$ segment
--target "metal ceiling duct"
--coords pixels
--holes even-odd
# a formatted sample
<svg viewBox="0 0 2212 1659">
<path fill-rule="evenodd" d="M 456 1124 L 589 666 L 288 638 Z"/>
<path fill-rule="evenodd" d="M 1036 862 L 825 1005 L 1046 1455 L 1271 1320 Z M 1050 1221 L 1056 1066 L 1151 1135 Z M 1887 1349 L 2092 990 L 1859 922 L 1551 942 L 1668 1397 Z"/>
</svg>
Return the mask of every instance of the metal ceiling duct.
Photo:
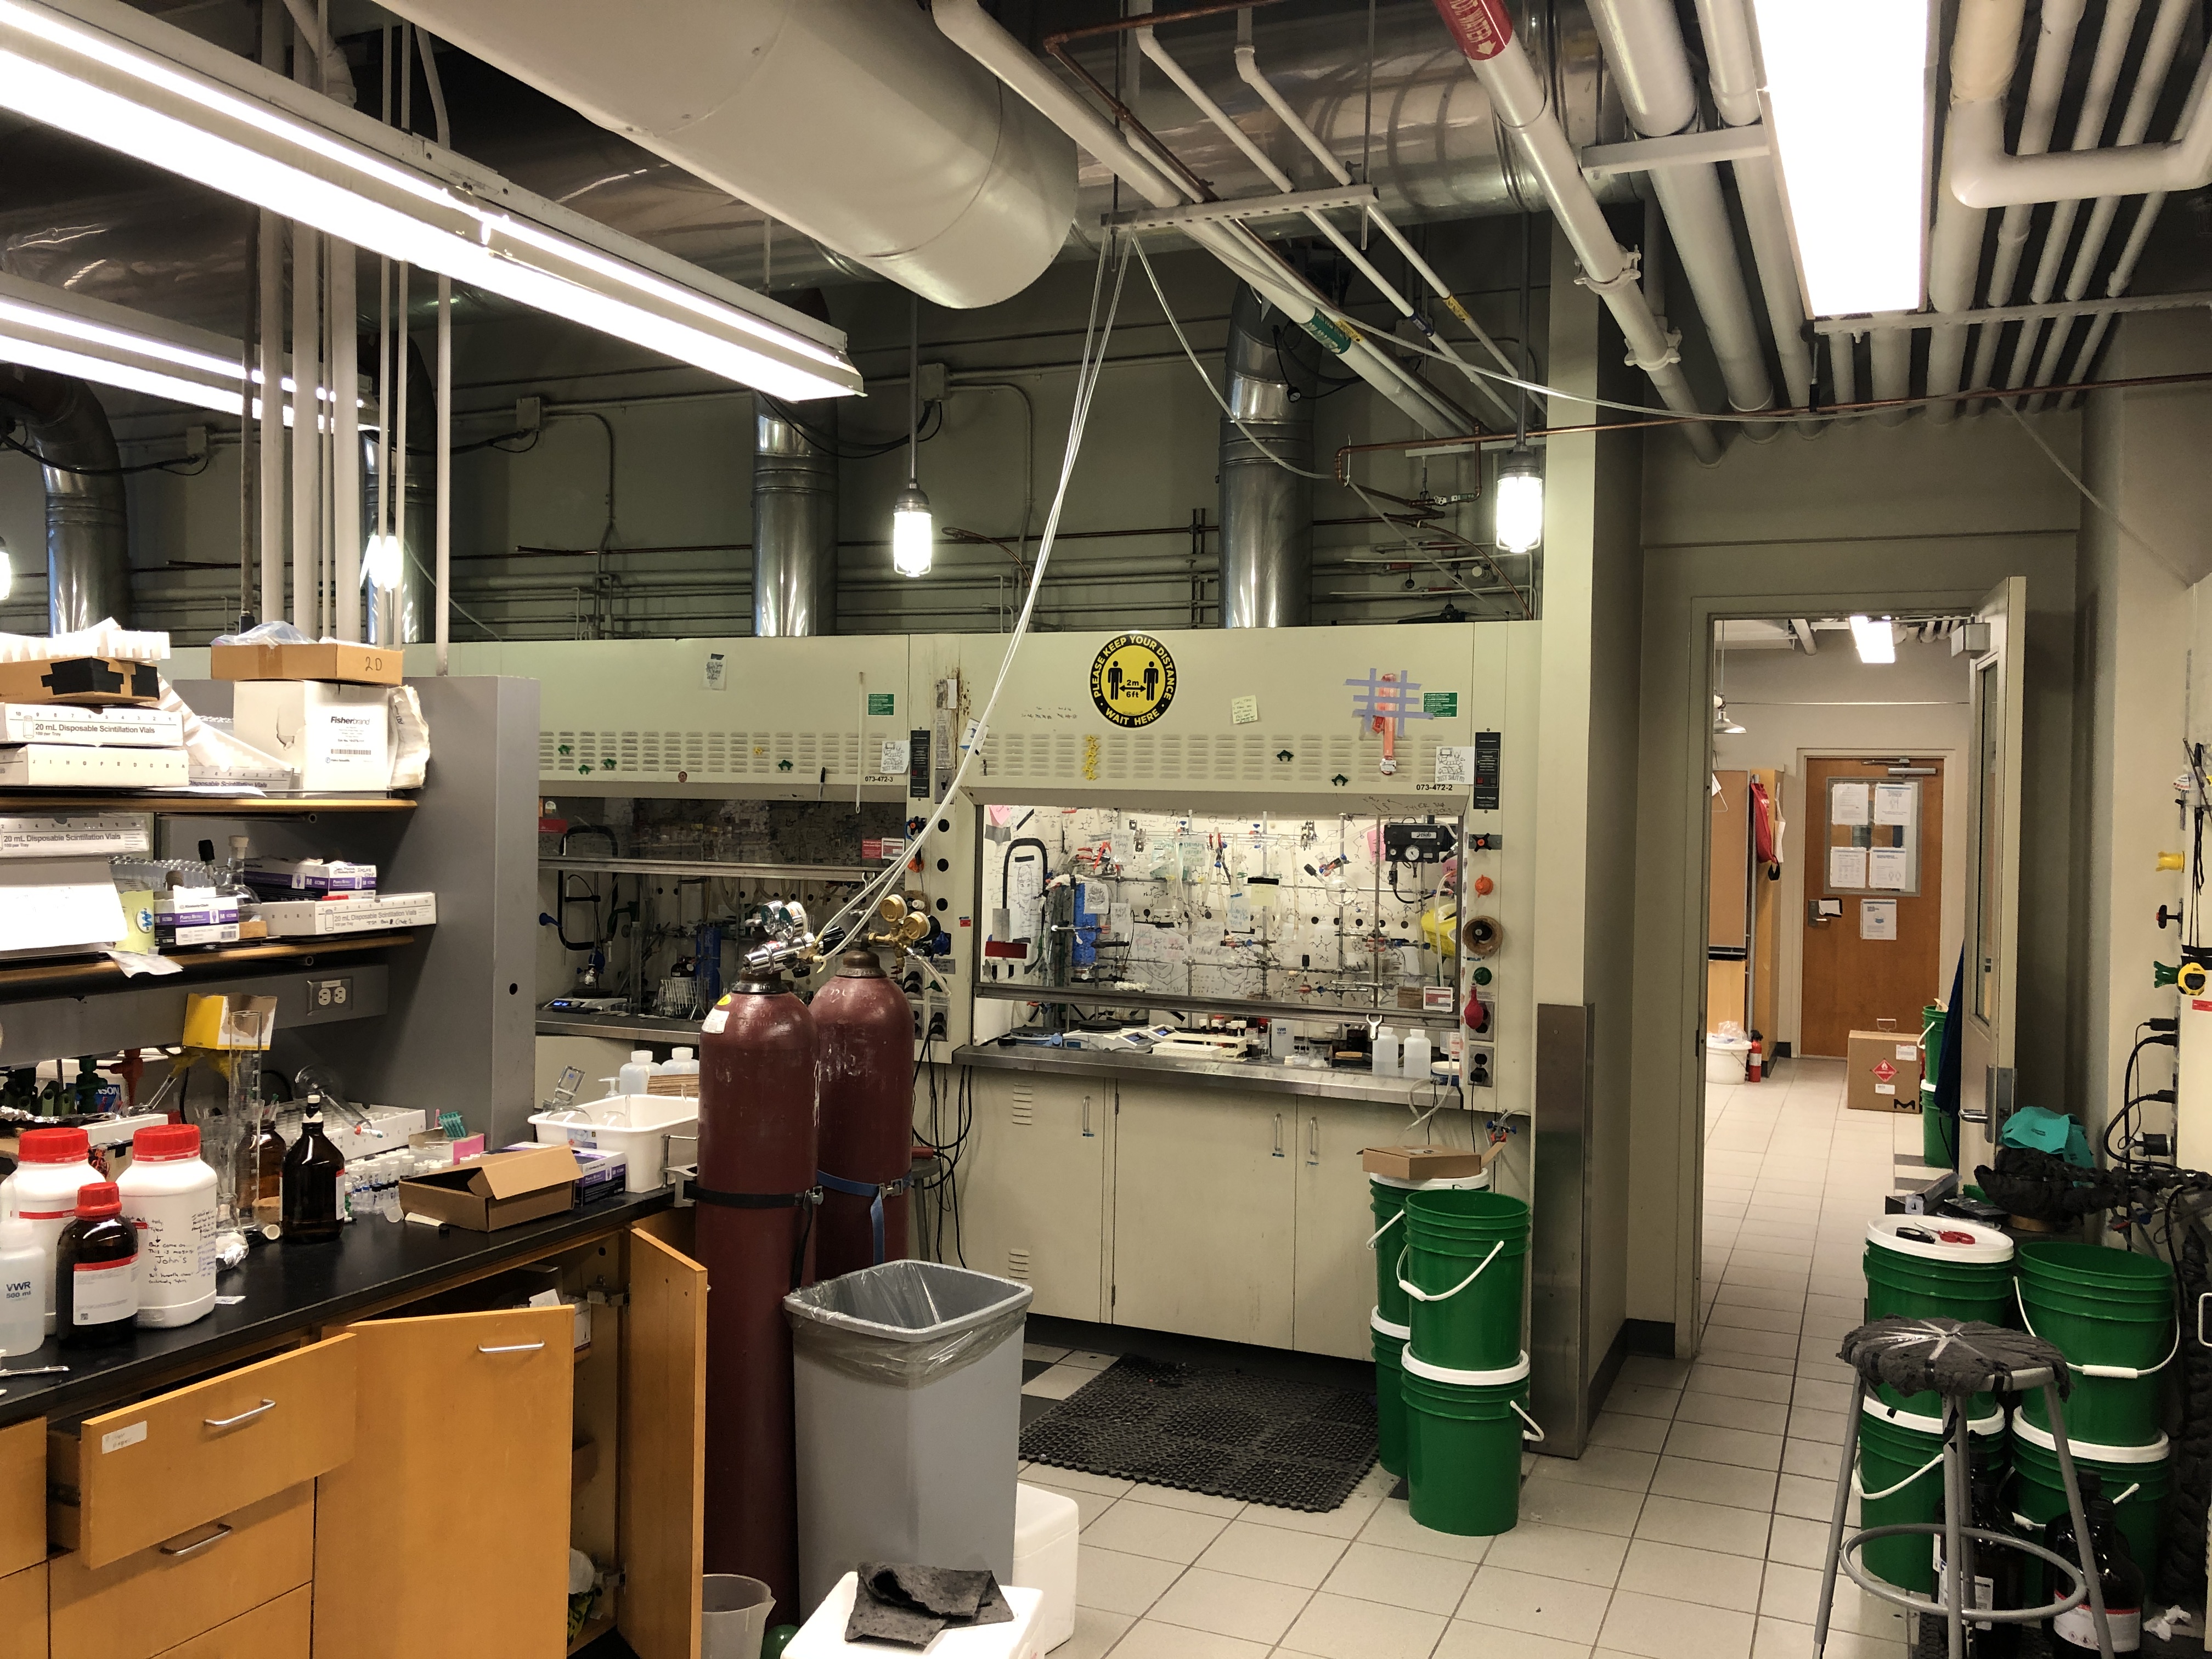
<svg viewBox="0 0 2212 1659">
<path fill-rule="evenodd" d="M 1218 473 L 1220 625 L 1224 628 L 1300 627 L 1310 622 L 1313 481 L 1300 473 L 1313 471 L 1313 401 L 1299 394 L 1265 303 L 1249 286 L 1240 284 L 1232 304 L 1226 342 L 1224 398 L 1234 417 L 1221 420 Z"/>
<path fill-rule="evenodd" d="M 22 439 L 42 459 L 46 511 L 49 630 L 57 634 L 88 627 L 109 617 L 127 626 L 132 619 L 125 495 L 118 450 L 106 412 L 85 381 L 18 365 L 0 365 L 0 412 L 21 422 Z"/>
<path fill-rule="evenodd" d="M 754 635 L 763 637 L 811 636 L 836 631 L 838 466 L 836 454 L 757 398 L 752 487 Z M 819 404 L 809 408 L 810 424 L 826 437 L 835 437 L 835 408 Z"/>
</svg>

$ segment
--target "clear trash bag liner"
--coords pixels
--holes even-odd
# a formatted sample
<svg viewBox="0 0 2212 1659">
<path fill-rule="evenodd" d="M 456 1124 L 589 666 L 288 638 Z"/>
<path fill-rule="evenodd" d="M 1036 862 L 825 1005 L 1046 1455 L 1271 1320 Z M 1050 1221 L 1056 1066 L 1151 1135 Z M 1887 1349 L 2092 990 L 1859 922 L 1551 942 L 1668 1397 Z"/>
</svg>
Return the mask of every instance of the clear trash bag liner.
<svg viewBox="0 0 2212 1659">
<path fill-rule="evenodd" d="M 245 631 L 224 635 L 211 640 L 211 645 L 233 646 L 268 646 L 310 644 L 315 642 L 311 637 L 288 620 L 279 618 L 268 621 Z"/>
<path fill-rule="evenodd" d="M 797 1351 L 808 1358 L 863 1380 L 912 1389 L 937 1382 L 985 1356 L 1019 1332 L 1034 1293 L 1030 1286 L 946 1264 L 906 1260 L 884 1263 L 791 1292 L 783 1303 Z"/>
</svg>

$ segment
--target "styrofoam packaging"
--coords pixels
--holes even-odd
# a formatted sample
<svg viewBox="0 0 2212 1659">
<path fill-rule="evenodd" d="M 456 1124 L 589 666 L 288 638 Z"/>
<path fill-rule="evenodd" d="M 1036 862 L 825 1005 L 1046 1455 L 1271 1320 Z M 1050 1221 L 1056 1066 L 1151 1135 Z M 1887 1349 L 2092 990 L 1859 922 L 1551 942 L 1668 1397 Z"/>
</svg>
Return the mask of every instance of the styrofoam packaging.
<svg viewBox="0 0 2212 1659">
<path fill-rule="evenodd" d="M 434 893 L 335 894 L 322 899 L 264 901 L 258 913 L 272 937 L 320 936 L 378 931 L 433 924 L 437 920 Z"/>
<path fill-rule="evenodd" d="M 392 773 L 392 722 L 386 687 L 290 680 L 243 680 L 234 683 L 233 735 L 292 767 L 297 787 L 304 792 L 386 792 Z"/>
<path fill-rule="evenodd" d="M 696 1097 L 636 1094 L 616 1095 L 572 1108 L 565 1114 L 538 1113 L 529 1117 L 538 1142 L 567 1144 L 579 1151 L 589 1149 L 621 1152 L 627 1159 L 626 1190 L 635 1193 L 656 1191 L 665 1185 L 670 1135 L 696 1135 L 699 1105 Z"/>
<path fill-rule="evenodd" d="M 153 904 L 155 936 L 158 945 L 167 948 L 236 942 L 239 937 L 237 898 L 212 888 L 173 888 L 155 892 Z"/>
<path fill-rule="evenodd" d="M 243 876 L 247 884 L 259 891 L 307 893 L 374 891 L 377 884 L 376 866 L 350 863 L 340 860 L 253 858 L 247 860 Z"/>
<path fill-rule="evenodd" d="M 31 744 L 0 749 L 0 786 L 15 787 L 155 787 L 183 786 L 188 781 L 187 757 L 183 748 L 146 749 Z"/>
<path fill-rule="evenodd" d="M 173 710 L 137 707 L 82 708 L 51 704 L 0 703 L 0 744 L 35 744 L 172 749 L 182 747 L 182 715 Z"/>
<path fill-rule="evenodd" d="M 349 1121 L 325 1122 L 325 1132 L 350 1164 L 393 1150 L 410 1150 L 410 1136 L 422 1132 L 428 1124 L 427 1114 L 422 1109 L 404 1109 L 369 1105 L 358 1109 L 382 1138 L 364 1129 L 360 1124 Z"/>
</svg>

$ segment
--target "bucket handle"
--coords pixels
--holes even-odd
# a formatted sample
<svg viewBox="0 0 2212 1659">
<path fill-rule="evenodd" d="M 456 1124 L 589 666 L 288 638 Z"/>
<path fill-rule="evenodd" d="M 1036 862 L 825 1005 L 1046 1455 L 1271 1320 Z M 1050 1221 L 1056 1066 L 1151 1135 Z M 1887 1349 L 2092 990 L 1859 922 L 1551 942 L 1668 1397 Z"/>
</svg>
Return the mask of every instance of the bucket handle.
<svg viewBox="0 0 2212 1659">
<path fill-rule="evenodd" d="M 1855 1450 L 1851 1481 L 1853 1492 L 1863 1500 L 1880 1500 L 1890 1497 L 1909 1486 L 1941 1463 L 1944 1455 L 1940 1448 L 1936 1454 L 1919 1468 L 1891 1486 L 1876 1492 L 1869 1492 L 1863 1487 L 1861 1480 L 1857 1455 Z"/>
<path fill-rule="evenodd" d="M 1509 1401 L 1509 1404 L 1528 1427 L 1522 1436 L 1524 1441 L 1532 1439 L 1540 1443 L 1544 1442 L 1547 1437 L 1541 1427 L 1517 1401 Z"/>
<path fill-rule="evenodd" d="M 1404 1276 L 1405 1266 L 1410 1246 L 1402 1246 L 1395 1272 L 1399 1287 L 1411 1297 L 1424 1303 L 1437 1303 L 1448 1300 L 1472 1285 L 1502 1250 L 1504 1240 L 1501 1239 L 1494 1243 L 1491 1251 L 1475 1268 L 1451 1290 L 1438 1293 L 1427 1292 L 1411 1284 Z"/>
<path fill-rule="evenodd" d="M 2154 1366 L 2141 1369 L 2117 1366 L 2076 1364 L 2069 1359 L 2066 1361 L 2069 1369 L 2085 1376 L 2126 1380 L 2137 1380 L 2157 1374 L 2171 1363 L 2178 1352 L 2181 1336 L 2180 1322 L 2177 1314 L 2174 1329 L 2174 1340 L 2167 1355 Z M 2015 1279 L 2014 1286 L 2016 1304 L 2028 1334 L 2040 1340 L 2039 1334 L 2035 1332 L 2026 1308 L 2019 1281 Z M 2201 1332 L 2204 1313 L 2203 1302 L 2200 1297 L 2199 1322 Z"/>
<path fill-rule="evenodd" d="M 1402 1219 L 1404 1212 L 1401 1207 L 1371 1234 L 1366 1243 L 1366 1247 L 1373 1250 L 1376 1243 L 1389 1228 Z"/>
</svg>

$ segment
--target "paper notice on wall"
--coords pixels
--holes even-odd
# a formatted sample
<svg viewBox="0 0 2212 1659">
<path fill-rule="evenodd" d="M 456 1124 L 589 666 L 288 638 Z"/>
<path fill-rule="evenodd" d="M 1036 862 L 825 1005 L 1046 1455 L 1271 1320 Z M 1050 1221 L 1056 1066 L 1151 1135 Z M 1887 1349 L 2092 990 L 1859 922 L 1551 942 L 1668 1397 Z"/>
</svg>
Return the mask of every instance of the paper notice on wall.
<svg viewBox="0 0 2212 1659">
<path fill-rule="evenodd" d="M 1867 885 L 1868 849 L 1849 847 L 1830 847 L 1829 851 L 1828 885 L 1838 889 L 1864 889 Z"/>
<path fill-rule="evenodd" d="M 1867 851 L 1867 878 L 1864 884 L 1870 889 L 1896 891 L 1906 890 L 1911 884 L 1910 854 L 1905 849 L 1875 848 Z"/>
<path fill-rule="evenodd" d="M 1232 723 L 1239 725 L 1257 723 L 1260 719 L 1256 695 L 1234 696 L 1231 700 Z"/>
<path fill-rule="evenodd" d="M 726 659 L 724 653 L 713 652 L 707 653 L 702 670 L 702 690 L 719 693 L 726 688 Z"/>
<path fill-rule="evenodd" d="M 908 739 L 882 739 L 880 743 L 878 773 L 884 775 L 905 775 L 910 768 L 910 743 Z"/>
<path fill-rule="evenodd" d="M 1869 785 L 1850 781 L 1834 781 L 1830 787 L 1831 823 L 1839 826 L 1856 826 L 1869 823 Z"/>
<path fill-rule="evenodd" d="M 1898 901 L 1892 899 L 1868 899 L 1860 901 L 1859 936 L 1863 940 L 1893 941 L 1898 938 Z"/>
<path fill-rule="evenodd" d="M 1109 906 L 1107 930 L 1102 936 L 1117 941 L 1127 941 L 1132 939 L 1133 929 L 1132 905 L 1126 903 L 1115 903 Z"/>
<path fill-rule="evenodd" d="M 1873 788 L 1873 821 L 1875 824 L 1911 826 L 1914 820 L 1916 791 L 1910 783 L 1877 783 Z"/>
<path fill-rule="evenodd" d="M 1474 750 L 1471 745 L 1439 745 L 1435 751 L 1435 784 L 1454 787 L 1470 787 L 1473 782 Z"/>
</svg>

